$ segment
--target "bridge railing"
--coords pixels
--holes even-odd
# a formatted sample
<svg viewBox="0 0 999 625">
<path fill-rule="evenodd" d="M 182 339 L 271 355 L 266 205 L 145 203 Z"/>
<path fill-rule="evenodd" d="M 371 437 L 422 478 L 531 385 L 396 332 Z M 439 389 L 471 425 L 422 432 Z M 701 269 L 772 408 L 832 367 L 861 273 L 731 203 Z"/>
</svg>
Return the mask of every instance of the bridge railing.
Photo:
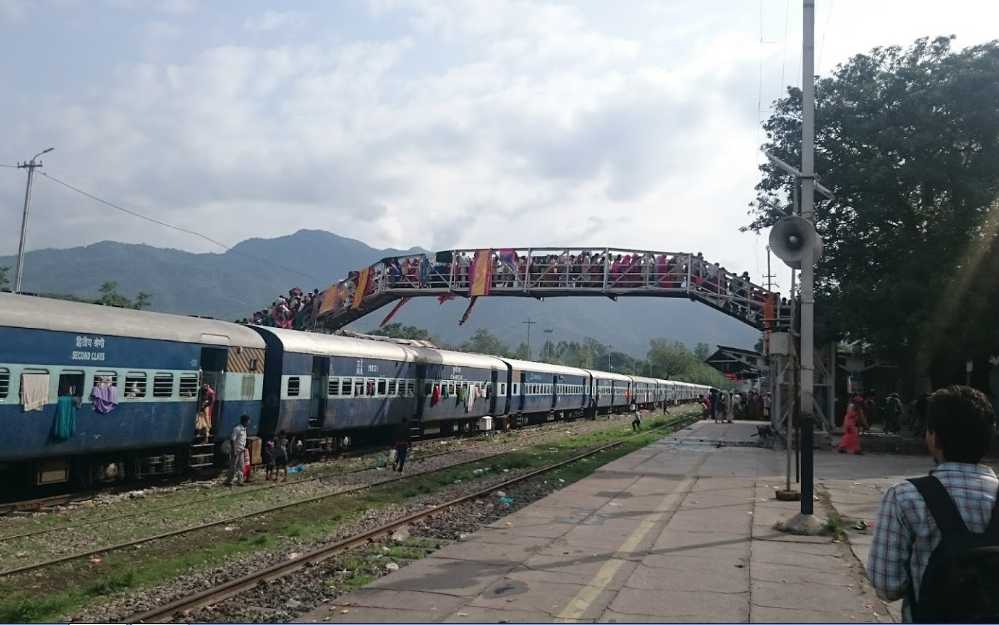
<svg viewBox="0 0 999 625">
<path fill-rule="evenodd" d="M 739 275 L 705 259 L 699 254 L 619 248 L 571 247 L 533 247 L 527 248 L 460 249 L 425 254 L 414 254 L 388 258 L 355 272 L 322 293 L 313 316 L 315 325 L 329 329 L 338 328 L 394 299 L 424 296 L 452 297 L 503 296 L 529 297 L 602 295 L 615 299 L 621 296 L 682 297 L 703 302 L 756 327 L 777 323 L 791 314 L 780 305 L 777 295 L 751 282 L 747 272 Z"/>
</svg>

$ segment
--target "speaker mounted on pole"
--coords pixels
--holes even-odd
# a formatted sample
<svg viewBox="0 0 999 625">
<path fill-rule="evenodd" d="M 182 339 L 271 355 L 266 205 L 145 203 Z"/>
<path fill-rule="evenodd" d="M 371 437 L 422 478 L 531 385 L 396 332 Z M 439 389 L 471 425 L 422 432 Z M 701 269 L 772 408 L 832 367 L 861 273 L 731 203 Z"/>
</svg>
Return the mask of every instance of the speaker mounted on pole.
<svg viewBox="0 0 999 625">
<path fill-rule="evenodd" d="M 792 269 L 801 269 L 802 258 L 805 250 L 811 248 L 813 252 L 813 262 L 822 256 L 823 244 L 814 227 L 809 221 L 799 216 L 790 216 L 784 218 L 772 227 L 769 237 L 769 244 L 773 253 Z"/>
</svg>

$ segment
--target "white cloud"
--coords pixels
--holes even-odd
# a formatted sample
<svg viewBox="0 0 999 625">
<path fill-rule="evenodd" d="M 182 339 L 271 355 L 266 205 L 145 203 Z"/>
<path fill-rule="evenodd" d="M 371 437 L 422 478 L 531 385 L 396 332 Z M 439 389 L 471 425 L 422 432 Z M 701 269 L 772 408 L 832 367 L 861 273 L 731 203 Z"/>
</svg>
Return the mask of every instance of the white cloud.
<svg viewBox="0 0 999 625">
<path fill-rule="evenodd" d="M 302 13 L 293 11 L 284 11 L 286 12 L 268 10 L 262 14 L 253 16 L 246 19 L 243 24 L 243 28 L 252 32 L 266 32 L 286 28 L 302 28 L 306 23 L 306 15 Z"/>
<path fill-rule="evenodd" d="M 274 11 L 231 18 L 238 28 L 212 28 L 203 40 L 169 22 L 153 21 L 145 33 L 156 41 L 156 53 L 113 59 L 102 79 L 80 90 L 34 98 L 11 142 L 12 161 L 42 138 L 58 148 L 45 169 L 100 195 L 231 243 L 252 236 L 273 236 L 304 228 L 324 228 L 380 246 L 605 245 L 702 252 L 734 269 L 757 273 L 761 240 L 738 232 L 758 177 L 758 93 L 765 104 L 777 93 L 784 46 L 760 44 L 756 5 L 740 8 L 724 1 L 703 9 L 640 3 L 620 8 L 630 16 L 622 26 L 572 4 L 381 0 L 371 4 L 373 22 L 365 37 L 328 33 L 313 15 Z M 42 180 L 33 195 L 37 215 L 49 217 L 48 227 L 33 229 L 33 245 L 71 246 L 105 238 L 206 250 L 205 243 L 106 210 Z M 295 43 L 251 48 L 246 33 L 297 27 Z M 826 40 L 825 58 L 838 60 L 856 48 L 844 27 Z M 0 212 L 18 206 L 19 183 L 0 186 Z M 775 30 L 783 34 L 783 3 L 768 2 Z M 785 70 L 790 83 L 797 43 L 791 39 Z M 908 42 L 911 29 L 877 39 Z M 850 15 L 836 13 L 832 24 L 849 24 Z M 10 250 L 17 242 L 8 237 L 1 246 Z"/>
</svg>

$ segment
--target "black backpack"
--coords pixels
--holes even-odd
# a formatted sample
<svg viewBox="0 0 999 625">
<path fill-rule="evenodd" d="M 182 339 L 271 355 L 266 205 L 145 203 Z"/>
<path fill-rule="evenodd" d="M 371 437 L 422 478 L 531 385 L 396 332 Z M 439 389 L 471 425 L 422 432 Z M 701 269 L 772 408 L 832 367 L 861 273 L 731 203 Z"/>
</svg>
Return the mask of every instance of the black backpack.
<svg viewBox="0 0 999 625">
<path fill-rule="evenodd" d="M 919 598 L 916 602 L 911 585 L 909 596 L 913 622 L 920 623 L 999 623 L 999 493 L 986 531 L 980 534 L 971 533 L 964 522 L 957 507 L 941 482 L 934 475 L 908 480 L 917 488 L 942 535 L 942 540 L 932 553 L 921 580 Z"/>
</svg>

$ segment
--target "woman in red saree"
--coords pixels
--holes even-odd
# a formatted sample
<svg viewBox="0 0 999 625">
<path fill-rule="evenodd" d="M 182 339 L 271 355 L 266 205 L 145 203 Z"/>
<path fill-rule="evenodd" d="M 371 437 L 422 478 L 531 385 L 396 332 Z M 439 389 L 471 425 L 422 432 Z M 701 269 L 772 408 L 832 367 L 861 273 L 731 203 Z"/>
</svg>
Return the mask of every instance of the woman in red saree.
<svg viewBox="0 0 999 625">
<path fill-rule="evenodd" d="M 861 408 L 855 401 L 851 401 L 845 416 L 843 426 L 843 434 L 840 441 L 837 446 L 837 450 L 841 453 L 861 454 L 859 433 L 860 427 L 864 422 L 864 416 Z"/>
</svg>

